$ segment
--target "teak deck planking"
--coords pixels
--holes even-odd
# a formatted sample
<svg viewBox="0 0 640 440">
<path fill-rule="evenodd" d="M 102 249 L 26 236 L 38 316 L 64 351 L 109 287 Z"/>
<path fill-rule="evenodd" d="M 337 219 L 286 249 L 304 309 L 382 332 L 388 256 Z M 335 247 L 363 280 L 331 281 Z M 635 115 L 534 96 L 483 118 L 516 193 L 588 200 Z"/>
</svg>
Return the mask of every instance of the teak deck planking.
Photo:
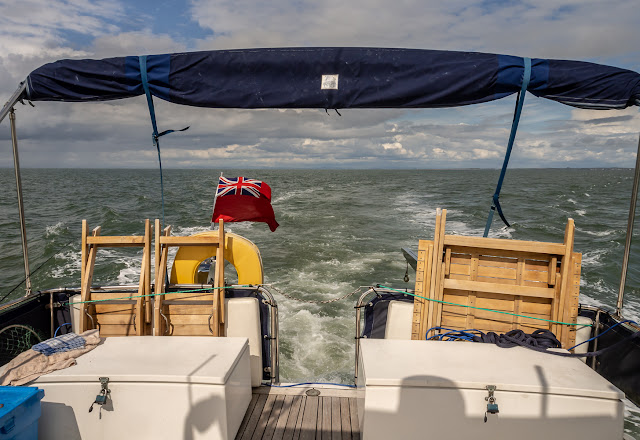
<svg viewBox="0 0 640 440">
<path fill-rule="evenodd" d="M 360 439 L 360 435 L 355 394 L 355 390 L 330 390 L 320 389 L 321 394 L 317 396 L 307 396 L 303 389 L 271 388 L 255 388 L 252 399 L 236 436 L 236 440 L 341 440 Z"/>
</svg>

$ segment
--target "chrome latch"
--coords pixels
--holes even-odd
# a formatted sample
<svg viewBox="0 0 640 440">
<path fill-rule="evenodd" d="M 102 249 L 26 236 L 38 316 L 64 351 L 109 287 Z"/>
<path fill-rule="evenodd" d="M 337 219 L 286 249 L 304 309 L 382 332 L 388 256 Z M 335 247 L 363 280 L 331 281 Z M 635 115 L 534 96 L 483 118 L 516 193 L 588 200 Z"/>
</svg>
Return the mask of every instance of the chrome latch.
<svg viewBox="0 0 640 440">
<path fill-rule="evenodd" d="M 492 385 L 488 385 L 486 388 L 488 392 L 488 396 L 484 398 L 487 402 L 487 409 L 485 413 L 484 420 L 485 424 L 487 421 L 487 414 L 498 414 L 499 410 L 494 393 L 496 390 L 496 386 Z"/>
<path fill-rule="evenodd" d="M 100 419 L 101 417 L 101 413 L 103 405 L 107 402 L 107 400 L 110 396 L 110 389 L 108 388 L 109 378 L 107 377 L 101 377 L 99 378 L 101 386 L 101 389 L 95 400 L 91 405 L 88 412 L 92 412 L 94 404 L 100 405 Z"/>
</svg>

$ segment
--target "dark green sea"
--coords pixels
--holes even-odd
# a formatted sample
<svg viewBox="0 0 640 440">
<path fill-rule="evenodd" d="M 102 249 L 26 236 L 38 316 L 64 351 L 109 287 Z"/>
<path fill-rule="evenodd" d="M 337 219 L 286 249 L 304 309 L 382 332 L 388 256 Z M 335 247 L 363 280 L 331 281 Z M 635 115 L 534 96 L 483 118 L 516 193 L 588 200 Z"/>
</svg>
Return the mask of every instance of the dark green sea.
<svg viewBox="0 0 640 440">
<path fill-rule="evenodd" d="M 448 209 L 447 232 L 481 236 L 498 176 L 498 170 L 421 170 L 417 171 L 355 170 L 165 170 L 165 222 L 174 226 L 175 236 L 209 230 L 214 189 L 221 171 L 228 177 L 241 175 L 266 181 L 273 190 L 273 205 L 280 227 L 272 234 L 264 223 L 228 223 L 227 229 L 253 240 L 261 250 L 266 280 L 285 292 L 303 299 L 327 300 L 350 292 L 359 286 L 379 283 L 401 288 L 413 286 L 413 273 L 409 284 L 402 282 L 406 267 L 400 249 L 404 246 L 416 249 L 419 238 L 432 238 L 436 207 Z M 508 171 L 500 201 L 511 227 L 505 229 L 496 215 L 491 237 L 562 242 L 567 217 L 574 218 L 576 226 L 575 249 L 583 254 L 580 302 L 614 309 L 618 290 L 633 175 L 629 169 L 516 169 Z M 31 271 L 53 256 L 33 277 L 34 289 L 80 285 L 80 236 L 82 219 L 87 219 L 91 228 L 100 224 L 104 235 L 142 234 L 144 218 L 162 218 L 158 170 L 98 170 L 26 169 L 22 174 Z M 320 305 L 295 302 L 277 295 L 280 313 L 281 380 L 292 382 L 315 380 L 349 382 L 353 376 L 355 296 L 342 302 Z M 22 281 L 24 275 L 13 169 L 0 169 L 0 297 Z M 142 255 L 125 250 L 105 250 L 93 282 L 99 284 L 136 283 Z M 628 273 L 624 314 L 626 318 L 640 320 L 640 250 L 636 247 L 632 252 Z M 639 410 L 628 403 L 627 431 L 637 433 L 640 419 L 632 413 Z M 25 294 L 20 288 L 10 298 Z"/>
</svg>

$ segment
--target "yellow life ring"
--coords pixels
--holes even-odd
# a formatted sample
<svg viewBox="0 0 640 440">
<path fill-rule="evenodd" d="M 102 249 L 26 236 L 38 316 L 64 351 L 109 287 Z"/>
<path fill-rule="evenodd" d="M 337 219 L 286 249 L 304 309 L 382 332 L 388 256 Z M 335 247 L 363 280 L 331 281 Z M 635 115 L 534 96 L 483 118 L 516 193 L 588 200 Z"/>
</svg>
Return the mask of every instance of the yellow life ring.
<svg viewBox="0 0 640 440">
<path fill-rule="evenodd" d="M 263 284 L 263 267 L 259 249 L 253 242 L 241 236 L 231 233 L 225 233 L 224 259 L 235 267 L 238 277 L 238 284 Z M 197 283 L 197 271 L 200 264 L 205 260 L 216 255 L 217 245 L 205 245 L 203 246 L 182 246 L 178 248 L 171 272 L 170 283 L 175 284 L 190 284 Z M 205 231 L 194 236 L 218 235 L 218 231 Z"/>
</svg>

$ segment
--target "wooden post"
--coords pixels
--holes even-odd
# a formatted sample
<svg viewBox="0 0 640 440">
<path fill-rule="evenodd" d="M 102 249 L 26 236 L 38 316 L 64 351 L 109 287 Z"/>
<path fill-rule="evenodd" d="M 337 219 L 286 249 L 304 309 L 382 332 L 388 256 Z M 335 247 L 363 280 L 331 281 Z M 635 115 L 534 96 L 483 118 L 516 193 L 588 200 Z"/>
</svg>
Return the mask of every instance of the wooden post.
<svg viewBox="0 0 640 440">
<path fill-rule="evenodd" d="M 436 229 L 434 235 L 434 251 L 432 269 L 432 275 L 429 298 L 436 299 L 440 299 L 442 293 L 441 284 L 441 279 L 444 274 L 443 259 L 444 237 L 447 209 L 442 210 L 438 209 L 436 217 Z M 430 301 L 429 310 L 428 326 L 432 328 L 438 320 L 438 314 L 442 309 L 442 304 Z"/>
<path fill-rule="evenodd" d="M 438 284 L 435 297 L 438 301 L 435 305 L 434 309 L 435 311 L 434 324 L 436 327 L 440 327 L 442 322 L 442 315 L 443 305 L 442 301 L 444 297 L 444 289 L 445 269 L 445 265 L 444 261 L 439 263 L 440 268 L 438 276 Z"/>
<path fill-rule="evenodd" d="M 561 288 L 558 311 L 558 318 L 555 320 L 562 321 L 564 315 L 567 293 L 570 288 L 572 265 L 573 247 L 575 227 L 573 219 L 569 218 L 565 230 L 565 235 L 564 239 L 565 251 L 562 260 L 562 271 Z M 560 334 L 555 336 L 564 344 L 568 341 L 568 329 L 563 325 L 559 327 Z"/>
<path fill-rule="evenodd" d="M 88 228 L 86 219 L 82 219 L 82 230 L 81 235 L 82 233 L 81 244 L 81 281 L 84 280 L 84 275 L 86 268 L 87 253 L 88 251 L 87 244 Z"/>
<path fill-rule="evenodd" d="M 141 272 L 138 291 L 138 298 L 136 298 L 136 334 L 140 336 L 144 335 L 145 325 L 146 321 L 145 316 L 145 301 L 146 297 L 143 297 L 151 290 L 146 286 L 150 284 L 150 256 L 151 234 L 150 222 L 147 218 L 145 221 L 145 229 L 143 253 L 141 268 Z"/>
<path fill-rule="evenodd" d="M 433 261 L 434 247 L 433 242 L 429 242 L 428 245 L 426 257 L 425 282 L 424 290 L 422 295 L 429 299 L 429 295 L 431 287 L 431 274 L 433 270 Z M 421 333 L 419 339 L 426 339 L 426 333 L 428 329 L 428 320 L 429 306 L 432 302 L 425 299 L 421 312 Z"/>
<path fill-rule="evenodd" d="M 156 294 L 153 298 L 152 302 L 153 306 L 152 335 L 155 336 L 159 336 L 157 331 L 160 323 L 160 316 L 159 312 L 160 310 L 157 306 L 160 296 L 157 294 L 161 293 L 161 287 L 158 281 L 161 255 L 161 248 L 160 237 L 161 235 L 160 220 L 155 218 L 154 225 L 154 294 Z"/>
<path fill-rule="evenodd" d="M 167 268 L 168 248 L 163 239 L 171 235 L 171 226 L 166 227 L 160 232 L 160 222 L 157 218 L 155 221 L 156 226 L 155 261 L 155 291 L 156 295 L 154 298 L 154 327 L 153 332 L 154 336 L 160 336 L 164 335 L 164 321 L 161 315 L 164 299 L 165 286 Z"/>
<path fill-rule="evenodd" d="M 479 253 L 472 253 L 470 263 L 470 281 L 477 281 L 477 276 L 479 261 Z M 466 328 L 471 329 L 475 327 L 475 309 L 469 308 L 467 312 L 466 321 Z M 467 305 L 474 307 L 476 306 L 476 302 L 477 292 L 471 291 L 468 296 Z"/>
<path fill-rule="evenodd" d="M 150 220 L 146 218 L 145 227 L 145 243 L 144 252 L 147 257 L 148 264 L 146 266 L 145 277 L 146 277 L 144 298 L 145 320 L 145 326 L 151 326 L 153 314 L 152 307 L 153 298 L 151 295 L 151 231 L 153 228 L 150 224 Z M 149 227 L 149 231 L 147 231 L 147 226 Z M 146 330 L 144 334 L 147 334 Z"/>
<path fill-rule="evenodd" d="M 431 279 L 430 282 L 428 298 L 435 298 L 435 289 L 437 282 L 437 269 L 439 265 L 438 262 L 440 258 L 437 257 L 442 251 L 440 240 L 440 228 L 442 212 L 440 208 L 437 208 L 434 235 L 434 250 L 432 258 L 431 271 L 430 275 Z M 434 303 L 429 300 L 427 316 L 427 324 L 424 333 L 433 325 Z"/>
<path fill-rule="evenodd" d="M 216 264 L 214 280 L 213 309 L 213 327 L 214 336 L 224 336 L 224 224 L 223 220 L 219 220 L 219 230 L 218 228 L 219 240 L 218 247 L 216 251 Z"/>
<path fill-rule="evenodd" d="M 562 284 L 562 276 L 560 273 L 556 273 L 556 278 L 554 287 L 554 295 L 552 299 L 551 306 L 551 310 L 550 319 L 554 321 L 560 321 L 559 316 L 560 300 Z M 559 341 L 560 339 L 561 325 L 556 323 L 551 323 L 551 330 L 556 336 Z"/>
<path fill-rule="evenodd" d="M 431 275 L 431 267 L 433 255 L 433 241 L 420 240 L 419 245 L 415 284 L 414 290 L 416 295 L 423 297 L 428 297 Z M 425 338 L 426 324 L 426 319 L 428 304 L 427 300 L 420 298 L 414 298 L 414 306 L 412 326 L 412 340 L 419 340 Z"/>
<path fill-rule="evenodd" d="M 91 287 L 94 267 L 96 258 L 97 246 L 92 245 L 88 245 L 88 249 L 89 249 L 83 277 L 81 281 L 81 300 L 82 302 L 80 310 L 81 315 L 80 332 L 88 331 L 88 320 L 87 313 L 89 308 L 89 304 L 85 302 L 91 300 Z M 92 232 L 92 236 L 95 237 L 99 236 L 101 228 L 98 225 Z M 85 247 L 87 242 L 87 235 L 83 236 L 84 240 L 83 247 Z M 84 225 L 86 227 L 86 221 Z"/>
<path fill-rule="evenodd" d="M 577 323 L 577 319 L 579 307 L 579 297 L 580 281 L 582 258 L 582 254 L 574 252 L 572 258 L 572 270 L 570 275 L 569 290 L 567 293 L 567 298 L 562 321 L 566 322 Z M 571 328 L 567 328 L 566 335 L 567 333 L 565 348 L 571 347 L 575 345 L 577 327 L 573 326 Z"/>
<path fill-rule="evenodd" d="M 81 244 L 81 301 L 83 301 L 85 294 L 84 284 L 87 261 L 87 252 L 88 250 L 87 245 L 88 227 L 86 219 L 82 219 Z M 85 310 L 85 304 L 81 302 L 80 307 L 80 322 L 79 331 L 82 332 L 86 331 L 87 323 L 87 318 L 84 312 Z"/>
</svg>

